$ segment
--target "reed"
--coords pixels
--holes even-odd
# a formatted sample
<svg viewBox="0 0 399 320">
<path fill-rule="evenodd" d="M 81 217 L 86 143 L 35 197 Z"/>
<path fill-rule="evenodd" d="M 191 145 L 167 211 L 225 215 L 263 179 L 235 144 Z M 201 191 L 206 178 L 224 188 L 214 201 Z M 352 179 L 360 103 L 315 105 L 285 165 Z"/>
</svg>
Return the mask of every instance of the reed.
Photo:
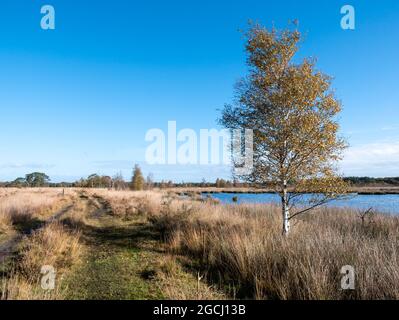
<svg viewBox="0 0 399 320">
<path fill-rule="evenodd" d="M 171 252 L 191 257 L 198 260 L 202 272 L 207 275 L 209 283 L 218 283 L 225 287 L 233 287 L 238 298 L 275 299 L 399 299 L 399 219 L 395 217 L 377 215 L 361 219 L 357 211 L 346 209 L 321 208 L 297 220 L 289 237 L 283 237 L 281 233 L 280 208 L 272 205 L 219 205 L 197 202 L 189 205 L 182 200 L 156 215 L 152 215 L 151 220 L 161 233 Z M 347 264 L 355 267 L 355 290 L 342 290 L 340 269 Z"/>
</svg>

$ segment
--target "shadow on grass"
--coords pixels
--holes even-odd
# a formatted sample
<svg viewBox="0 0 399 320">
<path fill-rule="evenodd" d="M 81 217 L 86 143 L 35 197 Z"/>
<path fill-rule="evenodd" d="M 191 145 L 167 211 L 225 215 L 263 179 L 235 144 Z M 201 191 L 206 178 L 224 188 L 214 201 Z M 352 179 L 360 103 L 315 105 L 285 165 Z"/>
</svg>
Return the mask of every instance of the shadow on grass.
<svg viewBox="0 0 399 320">
<path fill-rule="evenodd" d="M 34 231 L 41 228 L 42 227 L 46 224 L 46 222 L 35 217 L 25 217 L 22 219 L 15 219 L 13 222 L 13 226 L 15 230 L 19 233 L 24 235 L 28 235 L 32 233 Z"/>
<path fill-rule="evenodd" d="M 66 218 L 60 221 L 69 228 L 79 230 L 82 234 L 82 239 L 85 244 L 93 246 L 104 245 L 111 246 L 115 248 L 126 249 L 142 249 L 144 244 L 150 242 L 159 241 L 160 237 L 159 233 L 149 224 L 145 223 L 141 224 L 134 222 L 121 226 L 95 226 L 86 224 L 81 221 L 76 221 L 70 218 Z M 151 247 L 147 247 L 145 249 L 162 254 L 165 251 Z"/>
</svg>

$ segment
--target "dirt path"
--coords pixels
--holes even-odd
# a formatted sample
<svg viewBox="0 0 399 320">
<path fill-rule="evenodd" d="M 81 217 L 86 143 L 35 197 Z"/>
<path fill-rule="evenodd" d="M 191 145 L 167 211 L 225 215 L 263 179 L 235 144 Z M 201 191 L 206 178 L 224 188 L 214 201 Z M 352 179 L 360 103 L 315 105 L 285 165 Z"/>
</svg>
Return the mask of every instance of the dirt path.
<svg viewBox="0 0 399 320">
<path fill-rule="evenodd" d="M 82 233 L 82 238 L 87 250 L 87 256 L 84 262 L 72 271 L 72 276 L 68 279 L 69 299 L 156 299 L 163 298 L 159 286 L 147 276 L 146 272 L 149 267 L 157 262 L 160 253 L 153 251 L 155 244 L 154 234 L 139 216 L 134 221 L 124 222 L 112 216 L 112 211 L 106 200 L 99 197 L 88 196 L 83 193 L 80 198 L 84 205 L 86 212 L 84 222 L 79 227 Z"/>
<path fill-rule="evenodd" d="M 192 299 L 197 297 L 198 282 L 196 277 L 174 264 L 170 264 L 159 235 L 148 221 L 145 215 L 137 215 L 128 221 L 124 221 L 114 216 L 108 202 L 100 197 L 90 196 L 82 193 L 81 200 L 84 204 L 86 213 L 84 220 L 80 227 L 87 254 L 83 262 L 71 271 L 71 275 L 66 281 L 69 293 L 67 299 L 114 300 L 139 299 L 143 300 L 148 299 L 190 298 Z M 206 292 L 206 298 L 213 297 L 206 286 L 201 284 L 201 292 Z M 167 276 L 161 271 L 167 268 Z M 215 298 L 222 298 L 221 296 L 215 294 Z M 180 297 L 175 296 L 176 291 Z"/>
</svg>

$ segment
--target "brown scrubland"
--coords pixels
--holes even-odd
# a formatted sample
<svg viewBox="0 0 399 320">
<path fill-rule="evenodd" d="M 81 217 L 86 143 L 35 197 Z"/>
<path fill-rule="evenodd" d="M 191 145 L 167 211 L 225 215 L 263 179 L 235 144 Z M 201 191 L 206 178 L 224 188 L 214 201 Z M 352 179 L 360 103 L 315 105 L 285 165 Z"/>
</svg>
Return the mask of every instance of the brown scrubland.
<svg viewBox="0 0 399 320">
<path fill-rule="evenodd" d="M 68 189 L 64 194 L 61 189 L 0 189 L 0 250 L 4 250 L 0 270 L 0 298 L 7 299 L 87 299 L 94 298 L 163 299 L 399 299 L 399 217 L 378 214 L 363 215 L 355 210 L 327 208 L 320 208 L 295 220 L 290 235 L 284 238 L 281 233 L 280 209 L 273 205 L 244 204 L 224 205 L 210 199 L 203 199 L 194 192 L 188 192 L 183 198 L 178 191 L 169 190 L 137 191 L 112 191 L 104 189 Z M 57 288 L 51 292 L 40 288 L 40 267 L 51 264 L 57 271 Z M 341 290 L 341 268 L 347 265 L 353 266 L 355 271 L 355 290 Z M 122 281 L 113 273 L 121 272 Z"/>
</svg>

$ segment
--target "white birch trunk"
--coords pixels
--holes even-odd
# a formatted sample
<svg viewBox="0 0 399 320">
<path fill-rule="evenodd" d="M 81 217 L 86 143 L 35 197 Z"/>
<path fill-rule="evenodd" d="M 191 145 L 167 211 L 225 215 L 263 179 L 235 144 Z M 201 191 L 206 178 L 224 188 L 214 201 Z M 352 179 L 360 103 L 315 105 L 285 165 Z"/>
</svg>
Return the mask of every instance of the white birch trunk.
<svg viewBox="0 0 399 320">
<path fill-rule="evenodd" d="M 290 223 L 289 218 L 290 216 L 289 211 L 288 196 L 287 187 L 287 183 L 288 182 L 284 181 L 283 191 L 283 195 L 281 199 L 282 201 L 282 205 L 283 225 L 283 235 L 288 236 L 290 229 Z"/>
</svg>

